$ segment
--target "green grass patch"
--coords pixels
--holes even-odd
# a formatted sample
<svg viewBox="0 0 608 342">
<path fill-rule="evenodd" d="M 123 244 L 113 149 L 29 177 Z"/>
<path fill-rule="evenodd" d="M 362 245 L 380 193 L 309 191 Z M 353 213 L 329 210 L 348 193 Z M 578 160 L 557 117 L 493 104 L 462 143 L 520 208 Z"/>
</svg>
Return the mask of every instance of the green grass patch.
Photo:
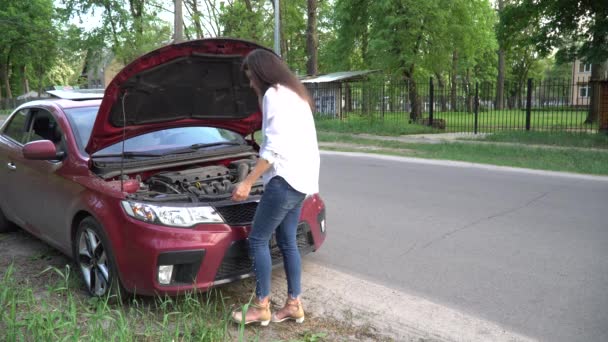
<svg viewBox="0 0 608 342">
<path fill-rule="evenodd" d="M 460 161 L 544 170 L 573 172 L 585 174 L 608 175 L 608 152 L 584 151 L 568 148 L 557 150 L 538 147 L 516 146 L 499 146 L 481 143 L 474 144 L 457 142 L 451 143 L 429 144 L 405 143 L 394 141 L 384 141 L 332 134 L 319 134 L 319 142 L 338 142 L 352 144 L 356 146 L 386 148 L 387 150 L 376 150 L 372 152 L 385 154 Z M 365 148 L 346 147 L 330 147 L 326 149 L 348 151 L 365 151 Z"/>
<path fill-rule="evenodd" d="M 478 141 L 501 142 L 519 143 L 526 144 L 543 145 L 567 147 L 592 148 L 608 149 L 608 134 L 602 133 L 582 133 L 562 132 L 509 131 L 505 131 L 485 136 Z"/>
<path fill-rule="evenodd" d="M 380 113 L 375 113 L 368 116 L 357 115 L 351 114 L 342 119 L 330 119 L 317 116 L 315 120 L 317 131 L 329 131 L 347 133 L 363 133 L 381 135 L 390 135 L 394 136 L 399 135 L 430 133 L 440 133 L 442 131 L 418 124 L 412 124 L 408 123 L 409 114 L 402 113 L 398 114 L 392 113 L 388 114 L 383 118 Z"/>
<path fill-rule="evenodd" d="M 12 112 L 12 110 L 6 110 L 0 109 L 0 116 L 7 116 L 11 114 Z"/>
<path fill-rule="evenodd" d="M 62 271 L 51 267 L 44 272 L 56 272 L 57 283 L 47 286 L 47 292 L 36 292 L 27 284 L 18 283 L 15 279 L 13 266 L 9 266 L 0 280 L 0 328 L 6 341 L 84 341 L 191 341 L 220 341 L 228 339 L 229 312 L 221 295 L 216 290 L 203 294 L 188 294 L 175 298 L 150 298 L 126 300 L 120 300 L 114 297 L 98 298 L 83 297 L 77 293 L 81 286 L 71 273 L 69 267 Z"/>
<path fill-rule="evenodd" d="M 581 110 L 576 110 L 544 111 L 538 110 L 532 112 L 530 118 L 530 126 L 532 130 L 560 130 L 564 129 L 579 130 L 593 130 L 598 127 L 594 124 L 585 124 L 584 122 L 587 116 L 587 111 Z M 525 110 L 516 110 L 486 111 L 480 111 L 478 114 L 478 127 L 479 131 L 495 131 L 505 129 L 525 129 L 526 125 L 526 114 Z M 473 113 L 463 112 L 438 112 L 434 114 L 434 118 L 445 119 L 447 129 L 452 131 L 456 130 L 463 131 L 473 130 L 474 126 L 475 116 Z"/>
<path fill-rule="evenodd" d="M 31 284 L 29 279 L 19 277 L 19 272 L 12 263 L 8 268 L 0 271 L 0 341 L 189 341 L 282 341 L 283 336 L 289 336 L 289 342 L 311 342 L 323 340 L 328 333 L 307 330 L 320 326 L 312 318 L 303 330 L 288 324 L 267 328 L 256 326 L 234 325 L 230 317 L 231 310 L 236 308 L 228 302 L 248 300 L 243 293 L 225 296 L 221 289 L 213 289 L 204 293 L 193 292 L 174 297 L 107 296 L 102 298 L 93 298 L 83 294 L 83 285 L 77 270 L 71 270 L 68 265 L 63 269 L 49 267 L 33 277 L 35 282 L 45 278 L 46 285 Z M 335 326 L 336 333 L 352 329 L 351 325 Z M 246 310 L 247 304 L 240 307 Z"/>
</svg>

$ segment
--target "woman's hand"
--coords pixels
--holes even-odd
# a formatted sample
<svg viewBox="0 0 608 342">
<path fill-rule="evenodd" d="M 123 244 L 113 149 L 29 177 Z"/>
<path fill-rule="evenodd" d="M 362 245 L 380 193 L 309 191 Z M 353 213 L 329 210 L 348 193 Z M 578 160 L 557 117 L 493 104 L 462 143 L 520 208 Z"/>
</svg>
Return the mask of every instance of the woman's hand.
<svg viewBox="0 0 608 342">
<path fill-rule="evenodd" d="M 244 181 L 237 184 L 233 191 L 232 198 L 232 200 L 237 201 L 242 201 L 248 198 L 252 186 L 251 183 L 247 182 L 248 181 Z"/>
</svg>

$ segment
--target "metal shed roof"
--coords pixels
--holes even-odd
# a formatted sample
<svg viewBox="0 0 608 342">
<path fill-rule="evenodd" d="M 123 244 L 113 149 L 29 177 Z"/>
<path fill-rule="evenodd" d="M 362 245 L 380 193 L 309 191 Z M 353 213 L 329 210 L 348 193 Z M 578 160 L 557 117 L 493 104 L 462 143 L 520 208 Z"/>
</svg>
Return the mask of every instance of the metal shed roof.
<svg viewBox="0 0 608 342">
<path fill-rule="evenodd" d="M 78 90 L 48 90 L 47 93 L 57 98 L 71 100 L 82 100 L 95 99 L 99 99 L 103 98 L 104 94 L 104 89 L 80 89 Z"/>
<path fill-rule="evenodd" d="M 377 70 L 365 70 L 361 71 L 357 71 L 337 72 L 318 76 L 309 78 L 302 79 L 301 82 L 304 83 L 325 83 L 336 82 L 355 78 L 359 78 L 362 76 L 379 71 Z"/>
</svg>

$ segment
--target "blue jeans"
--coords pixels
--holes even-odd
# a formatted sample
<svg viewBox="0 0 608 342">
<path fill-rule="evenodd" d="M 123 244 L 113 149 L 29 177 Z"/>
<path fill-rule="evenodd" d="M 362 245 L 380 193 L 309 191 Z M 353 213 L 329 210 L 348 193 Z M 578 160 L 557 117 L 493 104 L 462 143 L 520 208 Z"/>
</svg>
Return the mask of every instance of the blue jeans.
<svg viewBox="0 0 608 342">
<path fill-rule="evenodd" d="M 288 285 L 288 295 L 294 299 L 301 294 L 301 258 L 296 240 L 297 228 L 305 194 L 299 192 L 294 189 L 280 176 L 275 176 L 268 183 L 256 210 L 249 238 L 249 254 L 253 261 L 253 267 L 256 279 L 256 296 L 260 299 L 267 297 L 270 293 L 271 273 L 272 265 L 269 245 L 272 233 L 276 231 L 276 238 L 277 244 L 282 254 Z"/>
</svg>

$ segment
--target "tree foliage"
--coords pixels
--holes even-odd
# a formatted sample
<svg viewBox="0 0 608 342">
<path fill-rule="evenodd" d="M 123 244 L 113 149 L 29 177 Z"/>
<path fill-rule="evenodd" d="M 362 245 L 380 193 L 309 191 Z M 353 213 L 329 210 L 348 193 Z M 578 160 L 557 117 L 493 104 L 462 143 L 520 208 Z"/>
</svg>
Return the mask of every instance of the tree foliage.
<svg viewBox="0 0 608 342">
<path fill-rule="evenodd" d="M 100 25 L 94 29 L 94 32 L 83 37 L 85 41 L 97 41 L 100 36 L 104 41 L 104 45 L 110 47 L 113 54 L 122 64 L 126 64 L 140 55 L 169 42 L 171 37 L 171 26 L 166 22 L 158 18 L 158 9 L 163 7 L 153 0 L 62 0 L 65 7 L 62 11 L 66 20 L 75 17 L 81 18 L 100 18 Z M 93 36 L 98 37 L 91 40 Z M 93 52 L 87 48 L 88 52 Z"/>
<path fill-rule="evenodd" d="M 591 63 L 602 63 L 608 59 L 608 1 L 578 0 L 518 0 L 507 4 L 502 14 L 502 25 L 499 29 L 499 35 L 504 37 L 524 30 L 530 27 L 535 28 L 529 38 L 537 47 L 542 56 L 550 55 L 554 48 L 560 48 L 566 55 L 564 59 L 571 60 L 576 57 Z"/>
<path fill-rule="evenodd" d="M 30 79 L 39 85 L 43 82 L 44 72 L 54 59 L 56 52 L 57 31 L 53 27 L 53 11 L 52 0 L 0 0 L 0 51 L 0 97 L 12 97 L 15 93 L 19 94 L 29 91 L 29 83 Z M 32 71 L 37 74 L 31 75 Z"/>
<path fill-rule="evenodd" d="M 559 57 L 566 61 L 572 54 L 590 61 L 608 59 L 607 5 L 600 1 L 552 0 L 501 0 L 505 8 L 497 14 L 487 0 L 280 0 L 281 54 L 293 70 L 303 75 L 317 52 L 318 73 L 351 70 L 376 69 L 384 71 L 391 80 L 409 80 L 415 89 L 417 80 L 435 77 L 438 87 L 454 93 L 457 88 L 471 89 L 475 81 L 494 80 L 497 74 L 497 52 L 500 46 L 506 58 L 506 80 L 523 85 L 528 77 L 544 77 L 546 70 L 557 70 L 552 59 L 546 59 L 555 48 L 562 48 Z M 81 75 L 87 68 L 111 56 L 124 65 L 143 53 L 171 42 L 172 24 L 160 19 L 160 13 L 172 11 L 173 2 L 165 0 L 0 0 L 0 96 L 6 97 L 21 93 L 30 87 L 39 88 L 61 83 L 77 84 Z M 274 20 L 274 0 L 183 0 L 185 20 L 184 32 L 187 39 L 222 36 L 252 40 L 269 47 L 273 46 Z M 316 7 L 317 49 L 311 48 L 311 23 L 307 23 L 309 9 Z M 419 101 L 410 93 L 413 105 Z"/>
</svg>

